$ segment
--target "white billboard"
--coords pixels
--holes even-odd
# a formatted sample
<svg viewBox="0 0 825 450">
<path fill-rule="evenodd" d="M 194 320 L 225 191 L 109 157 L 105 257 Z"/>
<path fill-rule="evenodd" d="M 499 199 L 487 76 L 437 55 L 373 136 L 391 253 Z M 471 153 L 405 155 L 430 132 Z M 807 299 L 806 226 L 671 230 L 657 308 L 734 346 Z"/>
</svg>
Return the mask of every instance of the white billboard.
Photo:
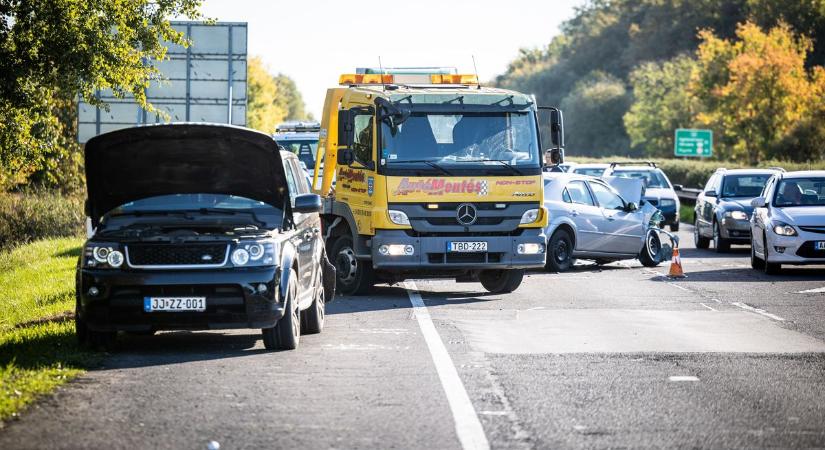
<svg viewBox="0 0 825 450">
<path fill-rule="evenodd" d="M 217 22 L 213 23 L 172 21 L 173 27 L 192 41 L 188 48 L 168 43 L 167 60 L 156 62 L 156 66 L 161 72 L 163 80 L 151 84 L 146 91 L 148 101 L 158 109 L 168 114 L 168 120 L 144 110 L 131 98 L 118 99 L 109 91 L 101 91 L 97 94 L 101 100 L 109 104 L 109 112 L 81 101 L 78 106 L 78 141 L 82 143 L 99 134 L 136 125 L 169 122 L 200 122 L 227 123 L 246 126 L 247 86 L 247 23 Z"/>
</svg>

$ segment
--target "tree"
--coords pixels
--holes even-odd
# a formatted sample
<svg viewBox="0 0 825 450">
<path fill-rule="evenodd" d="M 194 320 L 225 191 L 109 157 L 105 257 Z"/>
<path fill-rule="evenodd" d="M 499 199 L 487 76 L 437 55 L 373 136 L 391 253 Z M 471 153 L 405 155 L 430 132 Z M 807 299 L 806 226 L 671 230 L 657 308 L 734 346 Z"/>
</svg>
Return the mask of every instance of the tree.
<svg viewBox="0 0 825 450">
<path fill-rule="evenodd" d="M 307 119 L 304 102 L 293 80 L 284 74 L 272 75 L 260 57 L 251 57 L 248 62 L 248 96 L 247 115 L 249 127 L 268 133 L 273 133 L 277 125 L 287 120 L 303 120 Z"/>
<path fill-rule="evenodd" d="M 624 116 L 624 124 L 631 141 L 631 145 L 646 155 L 663 157 L 672 155 L 675 128 L 686 128 L 691 126 L 697 109 L 696 100 L 687 92 L 692 73 L 697 69 L 697 62 L 690 56 L 684 54 L 662 63 L 651 62 L 645 63 L 636 68 L 629 76 L 633 91 L 634 101 L 628 112 Z"/>
<path fill-rule="evenodd" d="M 9 187 L 26 179 L 28 175 L 43 166 L 46 155 L 58 153 L 66 124 L 59 121 L 58 110 L 73 102 L 76 94 L 93 104 L 99 104 L 94 95 L 99 90 L 111 89 L 118 96 L 132 95 L 145 109 L 154 110 L 146 101 L 144 89 L 160 75 L 153 62 L 164 59 L 166 51 L 164 40 L 186 46 L 185 37 L 171 27 L 168 19 L 184 15 L 190 18 L 200 18 L 200 0 L 103 0 L 89 1 L 67 0 L 0 0 L 0 186 Z"/>
<path fill-rule="evenodd" d="M 699 33 L 702 42 L 697 50 L 698 71 L 689 88 L 703 104 L 703 110 L 696 117 L 700 124 L 711 127 L 722 136 L 732 156 L 746 156 L 750 164 L 756 164 L 765 156 L 765 152 L 786 136 L 798 122 L 810 116 L 813 107 L 822 101 L 822 97 L 818 96 L 817 79 L 805 69 L 806 54 L 812 49 L 811 39 L 795 36 L 787 25 L 781 24 L 766 32 L 751 21 L 737 27 L 736 40 L 720 39 L 707 29 Z"/>
<path fill-rule="evenodd" d="M 613 76 L 598 71 L 590 74 L 578 83 L 569 95 L 562 100 L 561 108 L 565 114 L 566 145 L 575 154 L 583 154 L 595 156 L 602 156 L 626 153 L 629 147 L 629 140 L 621 123 L 622 115 L 630 105 L 631 98 L 626 89 L 624 82 Z"/>
</svg>

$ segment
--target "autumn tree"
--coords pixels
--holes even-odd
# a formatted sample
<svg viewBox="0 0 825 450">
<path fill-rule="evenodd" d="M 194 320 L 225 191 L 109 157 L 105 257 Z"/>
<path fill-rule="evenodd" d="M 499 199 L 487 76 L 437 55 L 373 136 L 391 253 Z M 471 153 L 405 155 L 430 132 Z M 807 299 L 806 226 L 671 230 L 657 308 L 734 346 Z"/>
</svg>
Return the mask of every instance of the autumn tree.
<svg viewBox="0 0 825 450">
<path fill-rule="evenodd" d="M 247 122 L 249 127 L 268 133 L 273 133 L 277 125 L 287 120 L 303 120 L 307 118 L 305 107 L 302 97 L 293 80 L 282 74 L 272 75 L 260 57 L 251 57 L 248 62 L 248 87 Z"/>
</svg>

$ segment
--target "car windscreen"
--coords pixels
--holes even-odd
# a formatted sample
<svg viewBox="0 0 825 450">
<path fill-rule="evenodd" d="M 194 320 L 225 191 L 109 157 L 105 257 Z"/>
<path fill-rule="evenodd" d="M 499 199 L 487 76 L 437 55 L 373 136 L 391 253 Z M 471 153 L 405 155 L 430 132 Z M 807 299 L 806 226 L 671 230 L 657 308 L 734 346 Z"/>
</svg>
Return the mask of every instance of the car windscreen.
<svg viewBox="0 0 825 450">
<path fill-rule="evenodd" d="M 771 174 L 745 174 L 741 175 L 726 175 L 723 179 L 721 197 L 756 197 L 760 195 Z"/>
<path fill-rule="evenodd" d="M 784 179 L 780 181 L 775 191 L 774 201 L 774 205 L 778 207 L 811 206 L 825 206 L 825 177 L 812 177 L 810 178 L 802 178 Z"/>
<path fill-rule="evenodd" d="M 486 168 L 491 166 L 490 161 L 496 161 L 503 164 L 492 164 L 492 167 L 504 166 L 540 168 L 541 160 L 536 127 L 533 112 L 504 112 L 500 113 L 472 113 L 454 114 L 432 113 L 414 113 L 395 126 L 382 120 L 380 162 L 388 168 L 415 165 L 426 167 L 433 164 L 452 170 L 482 165 Z"/>
<path fill-rule="evenodd" d="M 639 178 L 644 179 L 647 188 L 669 188 L 671 187 L 664 176 L 656 170 L 614 170 L 612 175 L 619 177 L 630 178 Z"/>
<path fill-rule="evenodd" d="M 195 211 L 203 209 L 214 209 L 235 211 L 252 210 L 272 210 L 273 212 L 278 209 L 266 203 L 239 196 L 220 194 L 172 194 L 146 198 L 127 203 L 115 209 L 110 213 L 126 213 L 138 211 Z"/>
<path fill-rule="evenodd" d="M 311 171 L 315 164 L 315 158 L 318 142 L 317 140 L 279 140 L 276 142 L 286 150 L 295 154 Z"/>
</svg>

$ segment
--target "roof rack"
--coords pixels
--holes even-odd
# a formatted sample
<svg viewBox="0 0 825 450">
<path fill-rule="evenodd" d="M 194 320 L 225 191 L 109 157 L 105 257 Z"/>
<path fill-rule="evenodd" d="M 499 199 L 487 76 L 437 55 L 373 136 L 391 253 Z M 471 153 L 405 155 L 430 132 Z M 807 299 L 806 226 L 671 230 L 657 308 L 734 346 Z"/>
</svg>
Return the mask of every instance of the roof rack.
<svg viewBox="0 0 825 450">
<path fill-rule="evenodd" d="M 658 168 L 655 162 L 649 161 L 617 161 L 619 162 L 614 162 L 610 163 L 610 167 L 611 169 L 617 166 L 622 165 L 646 165 L 654 168 Z"/>
<path fill-rule="evenodd" d="M 786 172 L 786 170 L 782 167 L 776 166 L 772 166 L 767 168 L 771 170 L 776 170 L 780 172 Z"/>
</svg>

